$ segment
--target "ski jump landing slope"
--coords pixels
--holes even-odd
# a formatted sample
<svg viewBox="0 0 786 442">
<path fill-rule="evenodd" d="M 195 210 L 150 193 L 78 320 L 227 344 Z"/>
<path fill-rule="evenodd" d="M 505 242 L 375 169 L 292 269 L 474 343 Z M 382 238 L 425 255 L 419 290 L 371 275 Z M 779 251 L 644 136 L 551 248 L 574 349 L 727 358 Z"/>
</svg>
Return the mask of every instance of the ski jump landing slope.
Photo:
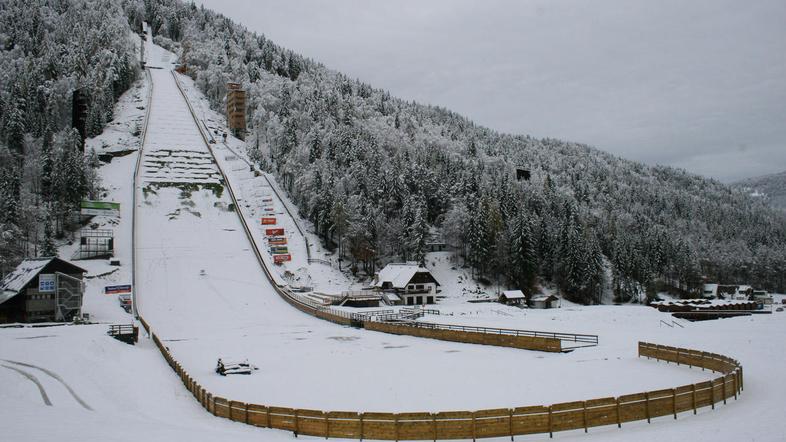
<svg viewBox="0 0 786 442">
<path fill-rule="evenodd" d="M 276 311 L 274 315 L 265 315 L 264 323 L 268 326 L 311 320 L 279 299 L 260 269 L 221 180 L 221 176 L 204 142 L 170 71 L 163 69 L 152 69 L 153 93 L 150 115 L 137 188 L 137 216 L 136 235 L 138 308 L 164 338 L 195 339 L 202 335 L 210 335 L 220 330 L 240 328 L 260 322 L 260 313 Z"/>
</svg>

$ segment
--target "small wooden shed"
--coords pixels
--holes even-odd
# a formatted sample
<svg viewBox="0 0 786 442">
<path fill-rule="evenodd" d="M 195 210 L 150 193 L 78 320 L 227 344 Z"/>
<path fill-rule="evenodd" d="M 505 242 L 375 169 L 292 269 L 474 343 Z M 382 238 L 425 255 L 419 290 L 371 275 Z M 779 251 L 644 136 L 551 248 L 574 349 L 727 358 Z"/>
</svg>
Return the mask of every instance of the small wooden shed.
<svg viewBox="0 0 786 442">
<path fill-rule="evenodd" d="M 532 296 L 529 300 L 529 305 L 531 308 L 540 309 L 558 308 L 560 302 L 559 298 L 553 295 L 548 295 L 543 294 Z"/>
<path fill-rule="evenodd" d="M 499 302 L 507 305 L 520 306 L 527 307 L 526 297 L 521 290 L 508 290 L 502 292 L 498 298 Z"/>
</svg>

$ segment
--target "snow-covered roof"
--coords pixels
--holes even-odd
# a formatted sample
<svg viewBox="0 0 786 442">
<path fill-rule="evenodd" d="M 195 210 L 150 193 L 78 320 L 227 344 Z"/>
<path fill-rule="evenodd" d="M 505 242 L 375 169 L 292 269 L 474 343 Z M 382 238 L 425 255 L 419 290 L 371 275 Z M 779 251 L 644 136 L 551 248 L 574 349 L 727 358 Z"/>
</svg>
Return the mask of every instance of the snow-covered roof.
<svg viewBox="0 0 786 442">
<path fill-rule="evenodd" d="M 0 282 L 0 289 L 17 293 L 27 284 L 50 262 L 55 258 L 36 258 L 34 259 L 27 259 L 23 261 L 10 273 Z"/>
<path fill-rule="evenodd" d="M 504 296 L 508 299 L 523 299 L 526 297 L 525 296 L 521 290 L 508 290 L 502 292 Z"/>
<path fill-rule="evenodd" d="M 0 283 L 0 304 L 14 297 L 50 263 L 54 260 L 62 261 L 77 270 L 83 272 L 87 271 L 68 262 L 55 257 L 49 257 L 47 258 L 33 258 L 22 261 L 13 271 L 6 275 Z"/>
<path fill-rule="evenodd" d="M 534 301 L 541 301 L 539 302 L 553 300 L 559 299 L 556 296 L 552 295 L 541 294 L 539 295 L 535 295 L 529 300 Z"/>
<path fill-rule="evenodd" d="M 393 288 L 406 288 L 407 285 L 417 273 L 423 272 L 430 273 L 428 269 L 422 267 L 415 263 L 391 263 L 386 266 L 379 272 L 377 280 L 372 286 L 381 288 L 385 282 L 390 282 Z"/>
</svg>

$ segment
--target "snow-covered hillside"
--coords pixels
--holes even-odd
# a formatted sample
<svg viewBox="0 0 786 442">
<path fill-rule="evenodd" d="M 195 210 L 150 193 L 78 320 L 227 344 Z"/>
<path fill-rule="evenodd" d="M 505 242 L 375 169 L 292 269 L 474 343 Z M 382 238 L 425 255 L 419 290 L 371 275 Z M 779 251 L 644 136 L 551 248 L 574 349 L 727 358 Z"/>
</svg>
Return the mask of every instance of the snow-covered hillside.
<svg viewBox="0 0 786 442">
<path fill-rule="evenodd" d="M 753 197 L 762 198 L 774 207 L 786 210 L 786 171 L 778 173 L 748 179 L 735 183 L 735 186 L 750 193 Z"/>
</svg>

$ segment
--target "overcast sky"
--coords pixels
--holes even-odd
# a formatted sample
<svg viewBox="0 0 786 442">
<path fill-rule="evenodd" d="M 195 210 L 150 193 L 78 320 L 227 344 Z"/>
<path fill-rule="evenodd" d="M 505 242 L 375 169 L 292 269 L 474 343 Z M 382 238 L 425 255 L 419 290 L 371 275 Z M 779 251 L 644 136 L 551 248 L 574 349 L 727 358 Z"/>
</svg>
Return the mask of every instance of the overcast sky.
<svg viewBox="0 0 786 442">
<path fill-rule="evenodd" d="M 479 123 L 501 131 L 584 142 L 629 159 L 680 167 L 725 181 L 786 170 L 786 0 L 729 1 L 725 0 L 564 0 L 428 0 L 382 1 L 354 0 L 196 0 L 280 44 L 402 98 L 446 107 L 469 117 Z"/>
</svg>

